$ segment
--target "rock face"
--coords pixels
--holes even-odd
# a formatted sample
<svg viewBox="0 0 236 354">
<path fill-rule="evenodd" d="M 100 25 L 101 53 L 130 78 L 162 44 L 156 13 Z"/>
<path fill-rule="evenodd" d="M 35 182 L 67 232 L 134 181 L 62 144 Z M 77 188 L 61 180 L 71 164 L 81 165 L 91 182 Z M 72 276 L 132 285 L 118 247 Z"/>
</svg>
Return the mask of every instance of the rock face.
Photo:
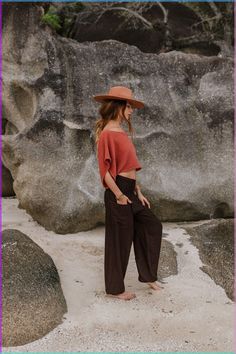
<svg viewBox="0 0 236 354">
<path fill-rule="evenodd" d="M 234 219 L 213 220 L 203 225 L 193 227 L 184 227 L 191 237 L 191 241 L 199 250 L 199 255 L 204 265 L 200 268 L 211 277 L 216 283 L 224 288 L 227 295 L 234 302 Z"/>
<path fill-rule="evenodd" d="M 13 179 L 9 170 L 4 167 L 6 166 L 2 165 L 1 167 L 2 177 L 2 196 L 5 197 L 14 196 L 15 194 L 13 188 Z"/>
<path fill-rule="evenodd" d="M 89 41 L 98 41 L 110 39 L 114 39 L 121 42 L 137 46 L 142 52 L 153 53 L 158 53 L 162 48 L 165 37 L 164 13 L 159 5 L 154 3 L 149 5 L 146 10 L 144 9 L 141 13 L 134 9 L 134 4 L 124 3 L 118 6 L 106 7 L 101 3 L 96 5 L 96 11 L 89 10 L 85 5 L 85 11 L 81 10 L 76 17 L 76 21 L 72 29 L 71 34 L 73 38 L 80 42 Z M 185 37 L 195 34 L 192 30 L 194 23 L 199 22 L 200 18 L 190 9 L 183 4 L 177 3 L 178 4 L 165 3 L 164 6 L 168 13 L 168 20 L 169 30 L 171 34 L 171 38 Z M 144 18 L 148 21 L 149 25 L 144 22 Z M 208 54 L 210 52 L 208 47 Z"/>
<path fill-rule="evenodd" d="M 166 278 L 172 275 L 177 275 L 178 273 L 177 254 L 172 244 L 168 241 L 164 239 L 165 235 L 165 233 L 163 233 L 163 237 L 161 245 L 160 260 L 159 258 L 158 272 L 157 277 L 158 275 L 158 281 L 162 282 L 166 282 L 162 278 Z"/>
<path fill-rule="evenodd" d="M 153 209 L 163 221 L 195 220 L 212 217 L 233 217 L 233 58 L 207 57 L 173 51 L 168 53 L 157 54 L 143 53 L 137 48 L 114 40 L 78 43 L 74 40 L 60 37 L 48 27 L 40 23 L 43 7 L 35 4 L 5 5 L 3 7 L 3 115 L 7 123 L 2 141 L 4 166 L 9 169 L 14 180 L 13 188 L 21 207 L 48 230 L 53 230 L 58 233 L 71 233 L 89 229 L 104 221 L 103 189 L 98 171 L 94 138 L 94 125 L 97 118 L 99 105 L 92 99 L 92 95 L 105 92 L 113 85 L 123 85 L 132 88 L 134 96 L 146 102 L 145 108 L 133 114 L 133 124 L 137 134 L 134 141 L 142 168 L 137 175 L 143 193 L 149 199 Z"/>
<path fill-rule="evenodd" d="M 85 11 L 81 10 L 76 16 L 76 20 L 70 32 L 70 36 L 79 42 L 92 41 L 99 41 L 108 39 L 112 39 L 138 47 L 142 52 L 149 53 L 159 53 L 168 49 L 165 47 L 166 35 L 167 37 L 164 20 L 165 16 L 161 6 L 157 3 L 150 4 L 146 7 L 141 4 L 136 4 L 136 9 L 134 3 L 127 3 L 104 6 L 104 3 L 98 3 L 95 10 L 93 6 L 85 6 Z M 201 23 L 202 19 L 194 11 L 184 4 L 168 2 L 162 5 L 168 13 L 167 17 L 168 29 L 168 42 L 169 50 L 177 49 L 188 52 L 209 55 L 217 55 L 221 49 L 214 43 L 210 43 L 210 41 L 202 40 L 201 27 L 195 25 Z M 185 45 L 181 44 L 180 38 L 190 38 L 195 37 L 195 43 Z M 66 5 L 63 10 L 66 14 Z M 200 37 L 197 42 L 196 37 Z M 142 6 L 142 11 L 139 10 Z M 71 20 L 73 23 L 73 16 Z"/>
<path fill-rule="evenodd" d="M 16 346 L 26 344 L 42 337 L 62 322 L 62 317 L 67 311 L 67 305 L 61 288 L 59 276 L 55 265 L 50 256 L 45 253 L 40 247 L 27 236 L 18 230 L 10 229 L 5 229 L 2 233 L 2 259 L 3 265 L 2 292 L 2 309 L 3 307 L 2 321 L 3 346 Z"/>
<path fill-rule="evenodd" d="M 213 6 L 199 3 L 195 5 L 190 2 L 180 3 L 169 2 L 159 3 L 122 2 L 122 4 L 101 2 L 93 3 L 54 3 L 46 9 L 60 17 L 61 28 L 56 32 L 65 37 L 69 37 L 75 39 L 79 42 L 91 41 L 90 42 L 112 39 L 138 47 L 142 52 L 153 53 L 165 52 L 176 49 L 185 52 L 206 55 L 216 55 L 220 52 L 221 56 L 233 51 L 233 6 L 229 3 L 217 4 Z M 219 39 L 225 38 L 223 49 Z M 221 18 L 220 22 L 217 19 Z"/>
</svg>

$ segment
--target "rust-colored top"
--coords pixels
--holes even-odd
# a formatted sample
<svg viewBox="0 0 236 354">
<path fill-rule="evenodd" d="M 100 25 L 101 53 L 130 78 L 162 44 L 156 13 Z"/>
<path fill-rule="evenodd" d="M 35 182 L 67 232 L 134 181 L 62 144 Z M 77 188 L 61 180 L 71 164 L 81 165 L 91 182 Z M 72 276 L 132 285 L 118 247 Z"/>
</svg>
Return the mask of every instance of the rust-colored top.
<svg viewBox="0 0 236 354">
<path fill-rule="evenodd" d="M 105 188 L 109 188 L 106 183 L 104 179 L 106 173 L 108 170 L 114 180 L 117 174 L 121 172 L 125 172 L 133 169 L 140 170 L 142 167 L 139 162 L 137 158 L 135 147 L 131 140 L 126 132 L 114 131 L 106 129 L 101 132 L 99 138 L 97 146 L 97 155 L 100 174 L 102 183 Z"/>
</svg>

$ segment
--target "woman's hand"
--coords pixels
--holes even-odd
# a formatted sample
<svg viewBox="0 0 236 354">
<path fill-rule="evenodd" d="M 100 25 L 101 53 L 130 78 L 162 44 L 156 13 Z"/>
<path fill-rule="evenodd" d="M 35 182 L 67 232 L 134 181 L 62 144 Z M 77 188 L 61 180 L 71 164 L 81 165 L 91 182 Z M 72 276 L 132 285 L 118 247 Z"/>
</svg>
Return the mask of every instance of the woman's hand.
<svg viewBox="0 0 236 354">
<path fill-rule="evenodd" d="M 132 202 L 127 196 L 123 194 L 119 199 L 118 201 L 117 199 L 117 204 L 123 205 L 127 205 L 128 203 L 132 203 Z"/>
<path fill-rule="evenodd" d="M 143 205 L 144 207 L 145 205 L 145 201 L 150 209 L 150 204 L 146 197 L 144 197 L 144 196 L 140 191 L 138 192 L 137 193 L 138 199 L 140 200 Z"/>
</svg>

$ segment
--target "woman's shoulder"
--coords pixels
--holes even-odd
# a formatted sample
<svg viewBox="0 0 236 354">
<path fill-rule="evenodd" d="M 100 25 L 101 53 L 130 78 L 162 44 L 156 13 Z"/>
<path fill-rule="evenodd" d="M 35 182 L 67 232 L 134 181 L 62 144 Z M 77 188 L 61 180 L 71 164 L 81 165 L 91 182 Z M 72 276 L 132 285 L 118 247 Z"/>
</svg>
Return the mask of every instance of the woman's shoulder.
<svg viewBox="0 0 236 354">
<path fill-rule="evenodd" d="M 117 130 L 116 128 L 116 130 L 105 128 L 104 128 L 101 133 L 102 134 L 111 135 L 116 136 L 116 135 L 118 136 L 122 134 L 128 135 L 127 134 L 127 132 L 123 130 Z"/>
<path fill-rule="evenodd" d="M 104 129 L 100 132 L 99 137 L 99 141 L 102 142 L 108 142 L 113 141 L 116 134 L 111 134 L 114 132 L 111 132 L 111 131 L 107 129 Z"/>
<path fill-rule="evenodd" d="M 100 134 L 99 136 L 99 140 L 102 142 L 113 143 L 117 142 L 118 143 L 123 142 L 127 139 L 128 135 L 125 131 L 121 130 L 115 130 L 107 129 L 103 129 Z"/>
</svg>

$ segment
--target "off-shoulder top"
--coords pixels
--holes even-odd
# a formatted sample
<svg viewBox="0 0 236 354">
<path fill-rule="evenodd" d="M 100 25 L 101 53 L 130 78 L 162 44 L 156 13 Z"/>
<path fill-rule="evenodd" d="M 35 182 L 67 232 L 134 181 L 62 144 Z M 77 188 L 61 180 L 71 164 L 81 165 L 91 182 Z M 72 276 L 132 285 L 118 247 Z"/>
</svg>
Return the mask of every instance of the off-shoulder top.
<svg viewBox="0 0 236 354">
<path fill-rule="evenodd" d="M 134 169 L 138 170 L 143 169 L 139 162 L 137 158 L 136 151 L 135 147 L 133 143 L 126 132 L 116 131 L 105 129 L 100 134 L 99 139 L 97 145 L 97 156 L 101 181 L 103 185 L 106 189 L 109 188 L 106 183 L 104 178 L 107 171 L 110 173 L 114 180 L 117 174 L 128 171 Z"/>
</svg>

